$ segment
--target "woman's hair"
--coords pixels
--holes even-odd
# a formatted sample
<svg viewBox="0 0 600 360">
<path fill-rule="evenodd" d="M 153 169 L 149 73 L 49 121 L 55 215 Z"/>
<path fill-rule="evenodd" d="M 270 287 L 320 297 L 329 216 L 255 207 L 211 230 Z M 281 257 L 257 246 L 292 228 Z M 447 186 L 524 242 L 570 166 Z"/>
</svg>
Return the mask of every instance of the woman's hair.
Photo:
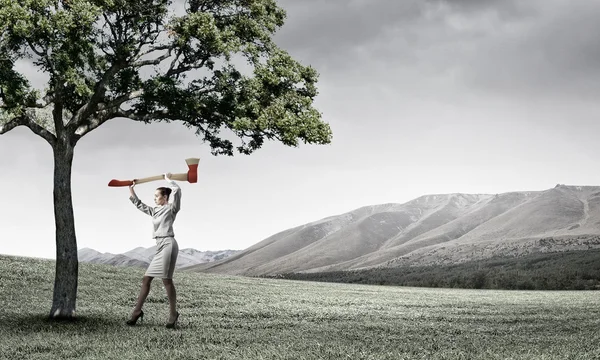
<svg viewBox="0 0 600 360">
<path fill-rule="evenodd" d="M 159 190 L 161 194 L 161 196 L 165 196 L 166 194 L 168 200 L 170 195 L 172 191 L 172 189 L 170 188 L 164 187 L 160 187 L 156 189 Z"/>
</svg>

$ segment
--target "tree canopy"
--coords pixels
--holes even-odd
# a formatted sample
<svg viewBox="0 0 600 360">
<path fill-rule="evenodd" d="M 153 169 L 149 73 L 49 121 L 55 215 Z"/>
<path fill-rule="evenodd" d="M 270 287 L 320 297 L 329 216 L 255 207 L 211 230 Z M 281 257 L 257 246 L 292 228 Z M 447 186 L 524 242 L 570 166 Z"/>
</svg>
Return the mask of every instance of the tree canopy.
<svg viewBox="0 0 600 360">
<path fill-rule="evenodd" d="M 277 140 L 286 145 L 297 146 L 299 142 L 325 144 L 331 141 L 331 130 L 312 105 L 317 93 L 317 71 L 311 67 L 302 65 L 274 43 L 272 36 L 283 25 L 286 14 L 273 0 L 189 0 L 184 3 L 160 0 L 0 0 L 0 135 L 19 125 L 26 126 L 52 144 L 59 137 L 73 145 L 84 135 L 111 119 L 123 117 L 147 123 L 154 121 L 181 121 L 210 144 L 213 154 L 251 153 L 262 146 L 265 140 Z M 47 86 L 42 92 L 32 88 L 26 77 L 15 70 L 15 62 L 25 58 L 50 77 Z M 221 134 L 224 129 L 230 130 L 241 141 L 237 145 Z M 243 67 L 249 67 L 248 75 L 243 72 Z"/>
</svg>

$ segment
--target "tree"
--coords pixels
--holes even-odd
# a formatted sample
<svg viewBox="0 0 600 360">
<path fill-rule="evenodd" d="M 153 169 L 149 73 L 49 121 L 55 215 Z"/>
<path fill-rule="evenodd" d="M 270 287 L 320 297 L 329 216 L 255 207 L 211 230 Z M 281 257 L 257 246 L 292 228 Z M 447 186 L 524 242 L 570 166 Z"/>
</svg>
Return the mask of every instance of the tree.
<svg viewBox="0 0 600 360">
<path fill-rule="evenodd" d="M 144 123 L 180 121 L 209 144 L 213 155 L 250 154 L 261 147 L 265 140 L 276 140 L 288 146 L 298 146 L 299 141 L 310 144 L 329 144 L 332 136 L 330 128 L 312 104 L 317 94 L 317 72 L 309 66 L 303 66 L 275 44 L 272 37 L 283 24 L 286 14 L 273 0 L 187 0 L 184 4 L 162 0 L 0 0 L 0 135 L 18 126 L 25 126 L 48 142 L 54 153 L 54 208 L 56 232 L 56 271 L 50 319 L 75 317 L 78 271 L 77 247 L 71 193 L 71 169 L 75 145 L 81 138 L 111 119 L 127 119 Z M 33 88 L 25 76 L 14 69 L 19 59 L 26 59 L 49 77 L 47 86 L 43 91 Z M 237 145 L 222 135 L 223 130 L 234 135 Z M 240 59 L 245 62 L 249 74 L 243 74 Z M 180 13 L 172 12 L 180 6 Z"/>
</svg>

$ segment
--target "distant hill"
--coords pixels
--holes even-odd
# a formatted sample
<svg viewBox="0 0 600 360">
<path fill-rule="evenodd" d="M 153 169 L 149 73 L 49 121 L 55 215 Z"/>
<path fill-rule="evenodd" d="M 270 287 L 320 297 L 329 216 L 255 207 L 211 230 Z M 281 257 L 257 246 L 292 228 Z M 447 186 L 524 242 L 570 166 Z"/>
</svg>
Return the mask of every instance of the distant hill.
<svg viewBox="0 0 600 360">
<path fill-rule="evenodd" d="M 153 246 L 149 248 L 138 247 L 122 254 L 102 253 L 90 248 L 83 248 L 78 251 L 78 258 L 80 262 L 115 265 L 116 266 L 134 266 L 147 267 L 154 256 L 157 247 Z M 176 268 L 180 268 L 188 266 L 220 260 L 239 252 L 239 250 L 203 251 L 188 248 L 179 250 Z"/>
<path fill-rule="evenodd" d="M 412 265 L 454 264 L 497 256 L 516 256 L 540 252 L 600 248 L 600 186 L 574 186 L 558 185 L 550 190 L 515 192 L 496 194 L 447 194 L 425 195 L 403 204 L 386 204 L 363 207 L 343 214 L 326 218 L 277 233 L 258 243 L 223 260 L 186 267 L 185 270 L 248 275 L 271 275 L 296 272 L 316 272 Z"/>
</svg>

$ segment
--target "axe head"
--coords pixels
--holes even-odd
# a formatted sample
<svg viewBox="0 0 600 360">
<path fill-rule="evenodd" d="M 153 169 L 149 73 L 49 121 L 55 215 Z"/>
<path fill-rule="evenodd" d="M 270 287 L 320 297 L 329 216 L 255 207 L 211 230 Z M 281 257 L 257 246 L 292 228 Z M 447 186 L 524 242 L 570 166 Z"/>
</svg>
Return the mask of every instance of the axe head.
<svg viewBox="0 0 600 360">
<path fill-rule="evenodd" d="M 185 160 L 187 165 L 188 165 L 189 170 L 188 171 L 188 179 L 187 179 L 189 183 L 197 183 L 197 170 L 199 162 L 199 158 L 189 158 Z"/>
</svg>

